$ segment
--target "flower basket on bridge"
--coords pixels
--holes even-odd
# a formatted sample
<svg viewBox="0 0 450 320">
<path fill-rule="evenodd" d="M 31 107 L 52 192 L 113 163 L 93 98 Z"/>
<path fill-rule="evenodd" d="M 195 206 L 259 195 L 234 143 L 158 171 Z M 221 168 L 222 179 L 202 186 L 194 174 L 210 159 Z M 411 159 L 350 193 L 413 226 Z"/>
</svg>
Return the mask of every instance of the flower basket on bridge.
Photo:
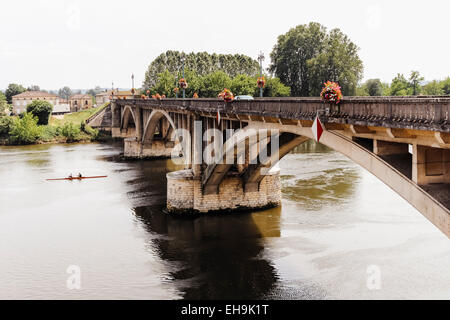
<svg viewBox="0 0 450 320">
<path fill-rule="evenodd" d="M 174 94 L 178 94 L 179 90 L 178 86 L 177 88 L 176 86 L 173 90 Z"/>
<path fill-rule="evenodd" d="M 234 99 L 234 95 L 233 94 L 230 90 L 225 88 L 221 93 L 219 93 L 218 97 L 221 98 L 226 102 L 230 102 Z"/>
<path fill-rule="evenodd" d="M 265 79 L 263 75 L 262 77 L 258 77 L 257 82 L 258 89 L 259 88 L 264 88 L 265 86 Z"/>
<path fill-rule="evenodd" d="M 183 78 L 182 77 L 179 81 L 180 88 L 185 89 L 188 87 L 187 81 Z"/>
<path fill-rule="evenodd" d="M 341 88 L 337 83 L 329 81 L 327 81 L 324 85 L 324 86 L 321 92 L 321 98 L 324 102 L 328 102 L 336 104 L 339 104 L 340 101 L 343 97 L 341 90 Z"/>
<path fill-rule="evenodd" d="M 194 100 L 195 99 L 199 98 L 198 94 L 195 92 L 193 95 Z"/>
</svg>

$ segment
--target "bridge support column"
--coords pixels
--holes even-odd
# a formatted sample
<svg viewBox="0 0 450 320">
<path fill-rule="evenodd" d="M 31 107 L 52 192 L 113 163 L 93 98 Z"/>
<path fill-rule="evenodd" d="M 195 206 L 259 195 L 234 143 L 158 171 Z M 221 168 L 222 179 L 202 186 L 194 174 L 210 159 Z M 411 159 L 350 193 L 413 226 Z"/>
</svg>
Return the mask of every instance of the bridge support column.
<svg viewBox="0 0 450 320">
<path fill-rule="evenodd" d="M 124 140 L 124 156 L 128 158 L 171 158 L 172 154 L 178 152 L 179 155 L 181 152 L 180 145 L 175 145 L 174 141 L 153 140 L 151 144 L 144 144 L 136 138 L 128 138 Z"/>
<path fill-rule="evenodd" d="M 417 145 L 417 144 L 413 146 L 413 169 L 412 180 L 419 185 L 424 185 L 436 183 L 450 183 L 450 150 Z"/>
<path fill-rule="evenodd" d="M 112 122 L 111 129 L 112 137 L 116 138 L 117 137 L 121 137 L 120 128 L 121 124 L 120 122 L 121 118 L 120 113 L 120 106 L 117 106 L 116 102 L 111 100 L 110 105 L 112 117 Z"/>
<path fill-rule="evenodd" d="M 261 182 L 258 190 L 250 191 L 245 190 L 241 177 L 237 175 L 230 175 L 226 176 L 220 185 L 217 193 L 210 194 L 206 195 L 203 193 L 201 179 L 195 177 L 193 170 L 183 170 L 174 172 L 167 173 L 167 208 L 169 212 L 176 213 L 196 213 L 240 211 L 254 209 L 260 209 L 278 206 L 281 204 L 281 185 L 279 171 L 274 171 L 265 176 Z"/>
</svg>

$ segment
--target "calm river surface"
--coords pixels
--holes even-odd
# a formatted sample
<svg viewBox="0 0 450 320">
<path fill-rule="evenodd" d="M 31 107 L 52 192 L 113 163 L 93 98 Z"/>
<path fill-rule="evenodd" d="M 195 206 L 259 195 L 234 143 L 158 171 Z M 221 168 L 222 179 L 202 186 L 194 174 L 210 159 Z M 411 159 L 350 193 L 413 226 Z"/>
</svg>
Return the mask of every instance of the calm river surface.
<svg viewBox="0 0 450 320">
<path fill-rule="evenodd" d="M 22 147 L 0 147 L 0 299 L 241 299 L 408 299 L 425 298 L 450 299 L 450 241 L 418 212 L 381 182 L 345 157 L 320 145 L 306 143 L 280 162 L 283 185 L 283 204 L 281 208 L 245 214 L 205 216 L 193 220 L 174 218 L 163 213 L 166 189 L 165 173 L 177 169 L 169 161 L 123 162 L 116 157 L 123 151 L 118 144 L 45 145 Z M 108 175 L 108 179 L 47 182 L 46 178 L 63 177 L 80 171 L 85 175 Z M 68 266 L 77 265 L 81 271 L 81 290 L 67 289 Z"/>
</svg>

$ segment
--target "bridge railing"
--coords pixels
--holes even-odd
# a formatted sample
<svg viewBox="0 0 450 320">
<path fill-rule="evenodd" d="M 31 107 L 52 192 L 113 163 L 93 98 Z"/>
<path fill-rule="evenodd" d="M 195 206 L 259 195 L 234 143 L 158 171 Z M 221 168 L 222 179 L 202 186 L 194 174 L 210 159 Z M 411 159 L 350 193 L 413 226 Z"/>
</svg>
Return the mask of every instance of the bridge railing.
<svg viewBox="0 0 450 320">
<path fill-rule="evenodd" d="M 405 126 L 422 127 L 426 125 L 429 129 L 450 132 L 450 96 L 418 96 L 416 97 L 345 97 L 339 105 L 325 103 L 318 98 L 258 98 L 248 101 L 235 101 L 227 103 L 219 99 L 165 99 L 161 100 L 149 99 L 115 100 L 120 104 L 135 104 L 145 107 L 162 108 L 176 110 L 186 110 L 194 112 L 201 112 L 214 113 L 220 110 L 220 112 L 252 115 L 269 116 L 292 119 L 304 119 L 309 120 L 313 119 L 319 110 L 325 121 L 331 122 L 352 123 L 361 121 L 386 126 Z"/>
</svg>

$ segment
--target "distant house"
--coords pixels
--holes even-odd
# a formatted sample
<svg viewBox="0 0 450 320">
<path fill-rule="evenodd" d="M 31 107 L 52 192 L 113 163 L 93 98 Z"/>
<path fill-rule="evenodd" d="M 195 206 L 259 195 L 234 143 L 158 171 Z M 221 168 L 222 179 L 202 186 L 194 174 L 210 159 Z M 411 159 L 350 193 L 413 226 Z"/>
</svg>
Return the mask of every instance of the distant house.
<svg viewBox="0 0 450 320">
<path fill-rule="evenodd" d="M 114 90 L 114 98 L 125 99 L 131 99 L 135 96 L 134 95 L 139 95 L 140 94 L 139 92 L 141 91 L 137 90 L 136 90 L 135 94 L 133 95 L 131 91 L 130 90 L 124 91 L 122 91 Z"/>
<path fill-rule="evenodd" d="M 71 113 L 72 112 L 78 112 L 78 111 L 87 109 L 92 108 L 93 104 L 92 100 L 92 96 L 88 94 L 75 94 L 69 98 L 69 104 Z"/>
<path fill-rule="evenodd" d="M 20 94 L 12 96 L 13 114 L 19 114 L 26 111 L 26 106 L 35 100 L 42 100 L 47 101 L 52 104 L 54 108 L 59 105 L 62 99 L 58 96 L 47 92 L 39 91 L 27 91 Z"/>
<path fill-rule="evenodd" d="M 117 89 L 113 90 L 111 90 L 105 91 L 96 95 L 96 101 L 97 105 L 102 105 L 111 101 L 112 98 L 117 99 L 129 99 L 133 98 L 133 94 L 130 90 L 126 91 L 120 91 Z M 139 90 L 137 90 L 134 95 L 139 95 Z"/>
<path fill-rule="evenodd" d="M 63 99 L 59 99 L 59 104 L 54 106 L 52 113 L 54 115 L 61 115 L 66 113 L 70 113 L 70 106 L 68 100 Z"/>
<path fill-rule="evenodd" d="M 110 102 L 112 94 L 112 90 L 108 90 L 100 93 L 96 95 L 96 104 L 99 105 L 99 106 L 104 104 Z"/>
</svg>

